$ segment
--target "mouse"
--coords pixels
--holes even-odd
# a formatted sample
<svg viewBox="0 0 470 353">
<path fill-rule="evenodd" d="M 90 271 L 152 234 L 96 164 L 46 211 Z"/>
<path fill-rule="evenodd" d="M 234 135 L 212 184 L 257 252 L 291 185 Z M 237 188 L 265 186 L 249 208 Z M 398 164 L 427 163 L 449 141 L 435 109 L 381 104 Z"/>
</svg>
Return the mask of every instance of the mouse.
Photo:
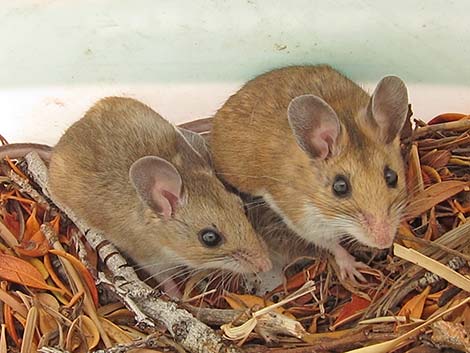
<svg viewBox="0 0 470 353">
<path fill-rule="evenodd" d="M 358 243 L 374 248 L 385 249 L 392 245 L 407 202 L 403 160 L 400 153 L 399 135 L 407 116 L 408 108 L 408 89 L 398 76 L 387 76 L 382 78 L 371 95 L 343 74 L 328 65 L 306 65 L 280 68 L 260 75 L 249 81 L 237 92 L 230 97 L 214 115 L 210 141 L 214 166 L 219 176 L 228 184 L 243 193 L 262 198 L 294 233 L 309 242 L 330 252 L 338 265 L 340 278 L 355 281 L 366 281 L 359 269 L 367 266 L 357 260 L 343 247 L 344 243 Z"/>
<path fill-rule="evenodd" d="M 118 97 L 107 97 L 94 104 L 83 117 L 68 128 L 52 149 L 48 171 L 50 194 L 54 199 L 72 210 L 76 216 L 93 228 L 103 233 L 107 239 L 135 263 L 158 281 L 166 294 L 177 298 L 180 294 L 173 277 L 208 270 L 236 273 L 256 273 L 270 270 L 271 264 L 265 243 L 256 233 L 246 218 L 241 199 L 226 189 L 213 170 L 210 153 L 206 142 L 201 136 L 188 130 L 176 127 L 142 102 L 130 98 Z M 34 144 L 25 147 L 34 149 Z"/>
</svg>

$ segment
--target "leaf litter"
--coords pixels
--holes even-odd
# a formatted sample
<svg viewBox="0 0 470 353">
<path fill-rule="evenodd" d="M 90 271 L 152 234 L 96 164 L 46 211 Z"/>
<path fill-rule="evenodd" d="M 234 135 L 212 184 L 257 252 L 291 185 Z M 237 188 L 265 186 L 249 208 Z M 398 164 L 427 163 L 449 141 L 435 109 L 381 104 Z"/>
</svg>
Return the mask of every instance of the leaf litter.
<svg viewBox="0 0 470 353">
<path fill-rule="evenodd" d="M 316 258 L 286 271 L 284 281 L 264 296 L 247 293 L 231 279 L 229 286 L 219 274 L 205 281 L 201 278 L 180 278 L 179 283 L 184 297 L 180 304 L 219 332 L 221 336 L 237 344 L 246 352 L 412 352 L 433 348 L 470 352 L 469 334 L 470 330 L 470 224 L 467 220 L 470 214 L 470 115 L 450 113 L 437 116 L 427 124 L 414 118 L 415 127 L 402 141 L 410 199 L 406 214 L 400 226 L 394 249 L 380 253 L 354 249 L 356 256 L 362 257 L 372 268 L 362 272 L 368 281 L 368 285 L 359 285 L 339 280 L 332 265 L 322 258 Z M 98 274 L 107 270 L 76 228 L 54 205 L 47 204 L 21 160 L 5 159 L 0 168 L 0 311 L 1 326 L 0 352 L 33 352 L 38 347 L 56 347 L 61 351 L 84 352 L 120 346 L 126 351 L 182 352 L 182 348 L 173 342 L 169 333 L 161 327 L 150 328 L 137 326 L 133 312 L 118 301 L 107 286 L 99 281 Z M 195 120 L 190 127 L 207 136 L 210 120 L 204 119 L 202 129 Z M 25 185 L 30 185 L 34 192 L 25 192 Z"/>
</svg>

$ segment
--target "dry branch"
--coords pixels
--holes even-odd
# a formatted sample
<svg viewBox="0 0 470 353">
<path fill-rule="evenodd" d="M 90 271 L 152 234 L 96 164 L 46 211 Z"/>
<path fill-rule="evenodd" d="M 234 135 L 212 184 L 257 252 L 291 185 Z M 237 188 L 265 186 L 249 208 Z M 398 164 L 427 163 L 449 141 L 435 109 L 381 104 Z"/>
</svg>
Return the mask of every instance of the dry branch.
<svg viewBox="0 0 470 353">
<path fill-rule="evenodd" d="M 113 245 L 106 241 L 102 235 L 92 229 L 79 219 L 68 209 L 59 203 L 55 202 L 54 198 L 49 194 L 48 185 L 47 168 L 36 152 L 32 152 L 25 157 L 28 164 L 28 168 L 43 191 L 75 224 L 83 233 L 91 246 L 96 249 L 101 259 L 113 274 L 113 278 L 109 280 L 118 295 L 126 305 L 134 313 L 138 323 L 153 326 L 155 321 L 161 322 L 168 330 L 177 342 L 187 350 L 196 353 L 231 353 L 242 352 L 241 348 L 225 345 L 221 338 L 210 328 L 193 317 L 188 311 L 181 309 L 174 303 L 161 300 L 157 297 L 157 293 L 150 287 L 139 279 L 134 271 Z"/>
</svg>

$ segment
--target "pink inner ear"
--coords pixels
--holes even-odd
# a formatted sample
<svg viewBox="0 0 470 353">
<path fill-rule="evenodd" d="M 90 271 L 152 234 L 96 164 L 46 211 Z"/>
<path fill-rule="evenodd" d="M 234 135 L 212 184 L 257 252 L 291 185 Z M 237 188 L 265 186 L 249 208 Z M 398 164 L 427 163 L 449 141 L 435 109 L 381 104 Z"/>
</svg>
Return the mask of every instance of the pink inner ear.
<svg viewBox="0 0 470 353">
<path fill-rule="evenodd" d="M 166 190 L 162 190 L 162 196 L 168 201 L 170 208 L 170 216 L 174 215 L 175 212 L 179 203 L 180 198 L 172 193 Z"/>
<path fill-rule="evenodd" d="M 317 129 L 313 134 L 312 143 L 315 147 L 318 153 L 318 159 L 324 160 L 330 155 L 334 154 L 333 148 L 334 142 L 338 135 L 338 130 L 336 126 L 322 126 Z"/>
<path fill-rule="evenodd" d="M 158 189 L 154 189 L 152 193 L 153 199 L 158 208 L 158 212 L 162 215 L 165 220 L 167 220 L 171 218 L 175 211 L 178 200 L 176 196 L 165 190 Z"/>
</svg>

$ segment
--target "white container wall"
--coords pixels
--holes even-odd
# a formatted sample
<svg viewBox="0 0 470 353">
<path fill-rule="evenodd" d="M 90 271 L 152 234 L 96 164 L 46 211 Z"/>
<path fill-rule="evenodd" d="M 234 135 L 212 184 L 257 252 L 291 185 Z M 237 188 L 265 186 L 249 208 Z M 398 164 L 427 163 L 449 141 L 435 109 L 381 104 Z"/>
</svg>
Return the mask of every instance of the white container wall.
<svg viewBox="0 0 470 353">
<path fill-rule="evenodd" d="M 179 1 L 171 0 L 78 0 L 74 1 L 34 0 L 2 1 L 0 9 L 0 133 L 11 142 L 38 142 L 54 144 L 67 126 L 79 118 L 94 101 L 107 95 L 124 95 L 139 98 L 175 123 L 212 115 L 228 96 L 244 82 L 262 72 L 285 65 L 329 63 L 369 89 L 385 74 L 400 75 L 408 84 L 415 114 L 426 120 L 441 112 L 470 112 L 470 1 L 464 0 L 386 0 L 334 1 L 300 0 L 283 1 L 259 0 L 236 1 L 208 0 Z"/>
</svg>

